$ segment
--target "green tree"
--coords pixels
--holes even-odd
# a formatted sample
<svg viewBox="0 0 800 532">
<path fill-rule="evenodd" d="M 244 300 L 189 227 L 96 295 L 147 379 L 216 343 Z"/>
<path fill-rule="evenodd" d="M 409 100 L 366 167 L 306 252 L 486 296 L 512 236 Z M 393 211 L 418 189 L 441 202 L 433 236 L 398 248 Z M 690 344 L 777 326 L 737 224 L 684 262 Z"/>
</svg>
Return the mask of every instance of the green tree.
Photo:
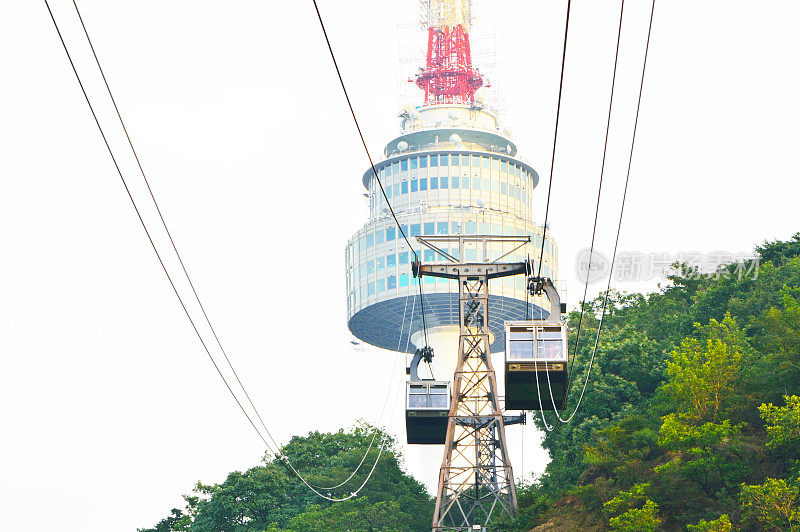
<svg viewBox="0 0 800 532">
<path fill-rule="evenodd" d="M 800 393 L 800 288 L 791 288 L 785 285 L 781 290 L 781 306 L 769 308 L 755 325 L 761 330 L 761 340 L 764 350 L 768 351 L 769 374 L 773 377 L 773 381 L 783 394 Z M 768 398 L 774 400 L 773 396 Z"/>
<path fill-rule="evenodd" d="M 710 521 L 702 520 L 698 523 L 694 525 L 687 525 L 687 532 L 731 532 L 732 528 L 732 524 L 727 514 L 724 514 L 718 519 Z"/>
<path fill-rule="evenodd" d="M 783 479 L 770 479 L 760 485 L 747 485 L 743 484 L 740 497 L 742 514 L 745 521 L 754 524 L 758 524 L 768 530 L 797 532 L 800 528 L 800 488 L 789 484 Z"/>
<path fill-rule="evenodd" d="M 661 520 L 658 516 L 658 505 L 651 500 L 646 500 L 641 508 L 633 508 L 616 517 L 610 518 L 609 523 L 612 530 L 622 532 L 653 532 L 657 530 L 661 524 Z"/>
<path fill-rule="evenodd" d="M 694 338 L 683 340 L 679 349 L 673 351 L 671 359 L 667 361 L 667 372 L 669 379 L 663 388 L 684 411 L 686 416 L 701 421 L 716 421 L 733 395 L 740 375 L 743 348 L 746 344 L 746 340 L 732 317 L 726 316 L 721 323 L 712 319 L 708 327 L 698 327 L 706 338 L 704 343 Z"/>
<path fill-rule="evenodd" d="M 699 511 L 721 492 L 733 489 L 744 479 L 748 471 L 741 459 L 740 437 L 744 424 L 735 425 L 728 419 L 721 419 L 729 410 L 734 398 L 740 393 L 741 363 L 744 351 L 749 349 L 746 338 L 732 317 L 726 316 L 721 323 L 712 319 L 707 327 L 695 326 L 701 337 L 684 340 L 668 362 L 667 371 L 669 378 L 662 388 L 679 410 L 663 416 L 658 442 L 661 447 L 677 455 L 654 469 L 664 484 L 695 495 L 693 502 L 686 501 L 685 508 Z"/>
<path fill-rule="evenodd" d="M 388 501 L 372 503 L 365 497 L 361 497 L 327 507 L 312 505 L 304 512 L 293 518 L 281 532 L 406 532 L 408 524 L 414 522 L 414 517 L 408 514 L 397 501 Z"/>
<path fill-rule="evenodd" d="M 220 532 L 260 532 L 266 530 L 285 530 L 294 523 L 310 523 L 314 517 L 324 518 L 324 522 L 351 522 L 354 530 L 369 530 L 371 515 L 387 516 L 386 526 L 397 526 L 393 529 L 374 529 L 383 532 L 398 530 L 408 531 L 429 530 L 432 511 L 432 501 L 422 485 L 401 470 L 399 464 L 400 455 L 391 439 L 376 465 L 374 474 L 356 499 L 341 503 L 331 503 L 316 496 L 291 473 L 279 459 L 264 459 L 264 465 L 254 467 L 244 472 L 233 472 L 220 484 L 197 483 L 192 494 L 185 496 L 186 506 L 183 510 L 173 510 L 172 515 L 145 532 L 159 532 L 191 530 Z M 350 430 L 333 433 L 314 432 L 305 437 L 295 437 L 281 450 L 310 483 L 321 486 L 334 486 L 347 478 L 369 447 L 376 430 L 366 425 L 360 425 Z M 330 491 L 329 496 L 340 497 L 348 494 L 362 483 L 371 466 L 378 457 L 378 443 L 389 436 L 378 431 L 363 467 L 352 480 L 341 487 Z M 308 512 L 312 516 L 299 517 Z"/>
<path fill-rule="evenodd" d="M 765 242 L 756 249 L 762 260 L 771 262 L 776 266 L 780 266 L 784 264 L 790 259 L 800 255 L 800 232 L 793 234 L 789 241 L 779 241 Z"/>
<path fill-rule="evenodd" d="M 770 439 L 766 444 L 773 448 L 788 445 L 792 445 L 795 450 L 800 446 L 800 397 L 795 395 L 793 396 L 783 396 L 787 406 L 781 407 L 777 407 L 770 403 L 761 405 L 759 409 L 761 416 L 767 424 L 767 433 Z"/>
<path fill-rule="evenodd" d="M 613 476 L 619 482 L 625 485 L 630 485 L 640 480 L 649 468 L 647 462 L 659 453 L 657 426 L 653 420 L 640 415 L 631 415 L 608 428 L 599 430 L 595 434 L 592 444 L 586 446 L 584 463 L 592 466 L 598 474 Z"/>
<path fill-rule="evenodd" d="M 646 532 L 655 531 L 660 526 L 661 520 L 658 515 L 658 505 L 647 497 L 647 492 L 650 487 L 650 483 L 641 483 L 632 485 L 630 490 L 620 492 L 618 495 L 603 505 L 604 512 L 612 515 L 609 520 L 609 524 L 612 530 L 623 532 Z"/>
</svg>

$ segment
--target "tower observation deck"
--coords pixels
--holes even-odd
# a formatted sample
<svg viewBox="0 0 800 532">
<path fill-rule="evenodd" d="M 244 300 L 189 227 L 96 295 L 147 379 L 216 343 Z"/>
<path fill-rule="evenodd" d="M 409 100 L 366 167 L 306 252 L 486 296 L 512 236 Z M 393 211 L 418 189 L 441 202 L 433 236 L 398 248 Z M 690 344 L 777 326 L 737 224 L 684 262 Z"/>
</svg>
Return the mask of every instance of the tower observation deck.
<svg viewBox="0 0 800 532">
<path fill-rule="evenodd" d="M 501 130 L 495 113 L 474 96 L 483 84 L 482 76 L 471 64 L 469 41 L 469 0 L 432 0 L 427 3 L 428 48 L 426 68 L 421 68 L 413 82 L 425 92 L 422 104 L 401 114 L 401 134 L 387 143 L 382 159 L 375 166 L 399 222 L 424 264 L 444 260 L 429 249 L 423 249 L 413 237 L 424 235 L 485 235 L 530 236 L 531 242 L 504 258 L 509 261 L 523 261 L 529 256 L 538 262 L 542 241 L 542 228 L 533 223 L 533 193 L 540 179 L 534 168 L 517 157 L 517 145 Z M 369 221 L 353 235 L 346 247 L 348 325 L 354 337 L 383 349 L 413 352 L 422 341 L 422 316 L 417 286 L 411 272 L 412 254 L 396 227 L 371 168 L 363 174 L 362 181 L 369 194 Z M 526 287 L 523 275 L 493 280 L 488 299 L 492 353 L 504 349 L 505 322 L 526 319 Z M 427 277 L 422 278 L 428 337 L 444 336 L 458 340 L 459 290 L 455 280 Z M 459 249 L 444 250 L 459 259 L 474 262 L 494 260 L 517 246 L 510 243 L 478 243 L 464 250 L 464 257 L 459 257 Z M 557 248 L 548 229 L 541 276 L 557 278 Z M 543 301 L 531 297 L 527 315 L 547 314 Z M 410 328 L 411 303 L 415 306 Z"/>
</svg>

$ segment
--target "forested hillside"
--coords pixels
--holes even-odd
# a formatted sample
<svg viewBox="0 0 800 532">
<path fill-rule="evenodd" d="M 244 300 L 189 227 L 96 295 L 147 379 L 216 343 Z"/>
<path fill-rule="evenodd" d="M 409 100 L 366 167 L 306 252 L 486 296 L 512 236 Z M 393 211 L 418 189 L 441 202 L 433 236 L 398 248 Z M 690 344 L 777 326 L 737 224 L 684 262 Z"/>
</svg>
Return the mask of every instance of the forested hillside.
<svg viewBox="0 0 800 532">
<path fill-rule="evenodd" d="M 552 458 L 544 476 L 535 483 L 518 487 L 520 510 L 516 520 L 495 525 L 494 530 L 521 531 L 617 530 L 622 531 L 800 531 L 800 232 L 789 241 L 765 243 L 756 250 L 761 260 L 742 265 L 729 265 L 713 275 L 701 276 L 678 264 L 664 287 L 651 295 L 614 293 L 603 325 L 598 352 L 582 406 L 571 423 L 558 425 L 543 441 Z M 183 507 L 146 532 L 190 530 L 213 531 L 362 531 L 401 532 L 430 530 L 433 502 L 422 486 L 400 470 L 398 451 L 392 447 L 380 459 L 373 478 L 357 498 L 338 504 L 325 503 L 311 493 L 273 459 L 244 473 L 234 472 L 221 485 L 197 485 Z M 357 427 L 351 431 L 294 438 L 283 450 L 312 483 L 326 486 L 338 484 L 357 466 L 373 435 L 369 427 Z M 574 368 L 573 390 L 567 412 L 571 410 L 585 378 L 602 300 L 588 302 Z M 569 316 L 572 346 L 576 346 L 577 311 Z M 360 472 L 338 495 L 355 488 L 363 477 Z M 365 463 L 370 465 L 376 456 L 374 447 Z"/>
<path fill-rule="evenodd" d="M 731 265 L 710 276 L 698 276 L 685 267 L 676 267 L 667 286 L 650 295 L 615 294 L 603 326 L 598 352 L 584 402 L 574 420 L 548 433 L 544 444 L 553 457 L 542 480 L 519 490 L 521 511 L 515 523 L 504 526 L 505 530 L 611 530 L 634 531 L 663 530 L 715 531 L 738 530 L 800 531 L 800 268 L 800 232 L 789 241 L 766 243 L 757 249 L 759 264 Z M 576 365 L 573 399 L 583 383 L 602 301 L 596 300 L 584 324 Z M 577 312 L 570 314 L 570 325 L 577 323 Z M 574 326 L 570 345 L 576 345 Z"/>
</svg>

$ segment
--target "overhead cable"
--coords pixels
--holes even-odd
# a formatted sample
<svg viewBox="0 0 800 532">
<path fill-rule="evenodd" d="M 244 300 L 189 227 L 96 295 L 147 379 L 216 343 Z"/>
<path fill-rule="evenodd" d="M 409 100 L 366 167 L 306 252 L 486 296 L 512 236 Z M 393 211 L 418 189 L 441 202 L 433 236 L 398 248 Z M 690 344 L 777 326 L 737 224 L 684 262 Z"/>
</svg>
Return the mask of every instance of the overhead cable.
<svg viewBox="0 0 800 532">
<path fill-rule="evenodd" d="M 633 131 L 632 136 L 623 195 L 619 215 L 618 224 L 612 256 L 607 285 L 601 310 L 600 319 L 597 330 L 591 358 L 593 360 L 597 351 L 599 339 L 601 333 L 609 296 L 618 246 L 628 189 L 630 175 L 640 112 L 641 102 L 651 34 L 655 4 L 657 0 L 653 0 L 651 11 L 646 45 L 636 111 Z M 584 396 L 582 391 L 581 398 Z"/>
<path fill-rule="evenodd" d="M 386 444 L 390 441 L 389 435 L 385 435 L 379 449 L 378 455 L 367 476 L 362 483 L 356 490 L 345 497 L 337 498 L 330 497 L 322 493 L 299 474 L 288 459 L 285 464 L 297 477 L 305 485 L 318 496 L 332 502 L 342 502 L 354 498 L 363 489 L 374 473 L 381 456 L 386 448 Z M 407 338 L 406 351 L 410 342 L 411 328 L 415 305 L 412 304 L 412 313 L 409 322 L 409 332 Z M 391 410 L 390 422 L 393 420 L 396 409 L 396 403 Z M 282 455 L 278 458 L 283 458 L 286 456 Z"/>
<path fill-rule="evenodd" d="M 407 294 L 405 300 L 404 310 L 397 347 L 395 354 L 395 359 L 391 367 L 392 370 L 389 384 L 380 414 L 378 424 L 383 419 L 387 405 L 391 396 L 391 392 L 394 386 L 395 375 L 397 374 L 396 367 L 402 341 L 402 333 L 405 328 L 405 324 L 408 310 L 408 300 L 411 294 Z M 373 445 L 379 431 L 376 424 L 374 432 L 367 449 L 361 459 L 358 465 L 347 478 L 334 486 L 326 487 L 315 485 L 313 487 L 323 490 L 329 490 L 338 488 L 348 483 L 355 475 L 364 463 Z M 409 320 L 409 324 L 413 321 L 414 307 L 415 302 L 412 302 L 411 316 Z M 382 445 L 387 441 L 384 437 Z M 410 326 L 409 328 L 409 337 L 410 335 Z"/>
<path fill-rule="evenodd" d="M 57 22 L 50 7 L 48 0 L 43 0 L 46 6 L 73 71 L 109 154 L 138 218 L 140 223 L 146 234 L 152 248 L 176 296 L 194 331 L 218 374 L 240 409 L 267 448 L 272 452 L 268 443 L 230 386 L 213 357 L 207 345 L 190 314 L 160 254 L 137 206 L 129 187 L 111 148 L 107 138 L 77 70 Z"/>
<path fill-rule="evenodd" d="M 414 256 L 415 260 L 419 260 L 419 256 L 412 246 L 407 236 L 396 215 L 387 195 L 386 191 L 377 171 L 368 148 L 345 84 L 329 38 L 326 29 L 321 13 L 317 4 L 316 0 L 312 0 L 333 64 L 348 106 L 360 139 L 370 164 L 375 179 L 378 184 L 384 199 L 399 231 Z M 423 293 L 421 279 L 419 282 L 419 290 L 421 301 L 424 339 L 427 347 L 427 326 L 425 316 Z"/>
<path fill-rule="evenodd" d="M 566 55 L 567 47 L 569 23 L 571 10 L 571 0 L 567 0 L 567 6 L 561 65 L 560 77 L 554 133 L 553 147 L 551 160 L 544 223 L 542 229 L 542 239 L 537 277 L 541 277 L 542 266 L 544 254 L 547 231 L 547 223 L 549 212 L 554 170 L 560 114 L 563 86 Z"/>
<path fill-rule="evenodd" d="M 600 313 L 600 317 L 588 369 L 577 404 L 572 414 L 563 420 L 554 404 L 554 409 L 558 419 L 564 423 L 568 422 L 572 419 L 579 409 L 586 391 L 597 350 L 607 307 L 613 274 L 615 260 L 617 253 L 630 176 L 641 105 L 645 75 L 651 37 L 654 14 L 655 0 L 653 0 L 650 16 L 641 76 L 635 118 L 630 147 L 626 176 L 618 220 L 618 224 L 612 256 L 608 280 Z M 548 386 L 550 386 L 549 371 L 547 374 Z M 552 387 L 550 391 L 552 397 Z"/>
<path fill-rule="evenodd" d="M 197 303 L 216 342 L 245 397 L 267 435 L 276 447 L 281 448 L 272 436 L 258 409 L 255 405 L 226 352 L 201 300 L 168 227 L 158 202 L 155 197 L 149 181 L 144 170 L 109 84 L 78 6 L 76 0 L 72 1 L 88 43 L 110 99 L 127 141 L 147 189 L 169 241 Z"/>
<path fill-rule="evenodd" d="M 276 456 L 304 483 L 318 495 L 330 501 L 337 502 L 347 500 L 356 496 L 369 479 L 374 471 L 383 449 L 379 453 L 370 473 L 359 489 L 344 498 L 332 498 L 315 490 L 296 470 L 285 455 L 280 452 L 281 447 L 272 436 L 269 430 L 227 355 L 194 286 L 167 226 L 161 210 L 156 200 L 126 127 L 107 80 L 75 0 L 72 1 L 106 88 L 149 193 L 158 213 L 163 226 L 199 306 L 227 363 L 269 439 L 277 450 L 273 449 L 267 441 L 236 395 L 221 371 L 197 327 L 168 271 L 145 223 L 116 159 L 82 82 L 49 4 L 47 0 L 44 1 L 80 87 L 105 144 L 142 226 L 167 278 L 195 332 L 221 379 L 243 413 L 266 447 L 268 452 Z M 368 447 L 365 458 L 369 451 Z"/>
<path fill-rule="evenodd" d="M 605 172 L 609 137 L 617 75 L 621 36 L 624 13 L 624 0 L 622 0 L 620 10 L 619 21 L 612 78 L 603 148 L 593 225 L 587 270 L 584 287 L 584 293 L 581 302 L 581 311 L 577 328 L 577 336 L 570 366 L 574 363 L 580 340 L 580 334 L 585 308 L 585 303 L 589 278 L 588 272 L 591 271 L 591 263 L 593 255 L 602 190 Z M 576 414 L 577 408 L 566 420 L 561 418 L 558 410 L 554 408 L 555 412 L 560 421 L 567 422 Z M 569 395 L 572 373 L 571 368 L 568 374 L 566 388 Z M 547 377 L 549 383 L 549 371 Z"/>
<path fill-rule="evenodd" d="M 616 85 L 616 78 L 619 55 L 622 24 L 623 20 L 624 4 L 624 0 L 622 0 L 619 21 L 619 28 L 617 40 L 610 96 L 609 101 L 605 134 L 601 166 L 597 194 L 588 263 L 586 271 L 583 296 L 581 303 L 581 311 L 577 327 L 576 340 L 571 362 L 574 362 L 576 354 L 578 351 L 580 340 L 580 334 L 585 310 L 588 287 L 596 235 L 600 203 L 605 171 L 610 127 L 615 89 Z M 569 389 L 571 381 L 571 370 L 567 380 L 567 389 Z"/>
</svg>

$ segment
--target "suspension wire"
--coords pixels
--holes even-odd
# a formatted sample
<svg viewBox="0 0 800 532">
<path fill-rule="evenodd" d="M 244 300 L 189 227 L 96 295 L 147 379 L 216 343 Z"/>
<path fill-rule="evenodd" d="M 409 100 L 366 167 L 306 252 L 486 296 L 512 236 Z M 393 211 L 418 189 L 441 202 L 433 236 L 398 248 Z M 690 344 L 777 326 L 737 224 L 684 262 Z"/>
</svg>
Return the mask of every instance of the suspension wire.
<svg viewBox="0 0 800 532">
<path fill-rule="evenodd" d="M 332 502 L 342 502 L 350 499 L 358 495 L 372 476 L 383 453 L 390 439 L 388 435 L 384 435 L 376 459 L 363 483 L 356 490 L 346 497 L 340 498 L 331 498 L 320 493 L 298 473 L 287 459 L 288 466 L 303 483 L 316 494 L 321 497 Z M 415 304 L 412 300 L 412 309 L 411 316 L 409 320 L 409 331 L 407 336 L 406 351 L 407 351 L 410 341 Z M 392 408 L 389 422 L 393 421 L 396 410 L 396 403 Z M 398 347 L 402 339 L 402 332 L 398 343 Z M 342 486 L 346 481 L 335 487 Z M 385 400 L 384 407 L 384 411 L 387 403 Z M 387 391 L 387 400 L 389 395 Z M 364 460 L 362 457 L 362 464 Z"/>
<path fill-rule="evenodd" d="M 529 304 L 529 291 L 526 286 L 525 305 L 525 320 L 527 321 L 529 318 L 529 313 L 530 309 Z"/>
<path fill-rule="evenodd" d="M 214 359 L 205 341 L 200 333 L 185 304 L 163 260 L 145 223 L 115 156 L 84 86 L 48 1 L 44 0 L 47 9 L 81 90 L 105 145 L 143 229 L 164 273 L 192 327 L 217 372 L 236 403 L 270 453 L 275 454 L 266 440 L 236 395 Z"/>
<path fill-rule="evenodd" d="M 627 195 L 635 143 L 640 111 L 644 81 L 652 27 L 654 11 L 656 0 L 653 0 L 649 24 L 647 40 L 643 64 L 634 125 L 632 137 L 623 195 L 620 210 L 617 230 L 608 280 L 601 312 L 600 320 L 593 347 L 592 360 L 597 350 L 608 301 L 613 276 L 614 262 L 616 257 Z"/>
<path fill-rule="evenodd" d="M 360 486 L 346 497 L 338 498 L 333 498 L 319 492 L 317 488 L 309 483 L 299 474 L 285 455 L 281 455 L 281 458 L 286 458 L 285 466 L 304 484 L 313 492 L 322 498 L 332 502 L 343 502 L 357 496 L 367 483 L 373 474 L 390 439 L 388 435 L 384 435 L 375 462 L 372 466 L 367 476 Z M 412 309 L 411 316 L 409 320 L 409 331 L 407 336 L 406 349 L 407 352 L 410 341 L 415 305 L 415 301 L 412 301 Z M 396 403 L 392 408 L 392 412 L 390 418 L 390 424 L 393 419 L 396 411 Z M 399 346 L 402 339 L 402 327 L 398 345 Z M 335 487 L 338 487 L 348 482 L 346 481 Z M 386 400 L 384 406 L 384 411 L 386 406 Z"/>
<path fill-rule="evenodd" d="M 392 373 L 386 395 L 384 399 L 383 406 L 378 417 L 378 425 L 383 419 L 395 380 L 397 361 L 399 357 L 402 338 L 402 331 L 404 330 L 407 315 L 409 294 L 407 294 L 405 300 L 403 317 L 401 325 L 395 357 L 391 367 Z M 376 426 L 369 444 L 364 454 L 356 468 L 353 471 L 345 480 L 334 486 L 326 487 L 315 485 L 313 487 L 323 490 L 329 490 L 338 488 L 348 483 L 355 475 L 364 463 L 372 447 L 379 432 L 376 423 Z M 412 308 L 411 320 L 413 320 L 413 306 Z"/>
<path fill-rule="evenodd" d="M 420 297 L 421 310 L 422 310 L 421 314 L 423 323 L 423 331 L 425 346 L 428 347 L 428 340 L 426 320 L 424 308 L 424 303 L 422 283 L 422 277 L 421 274 L 418 278 L 418 285 Z"/>
<path fill-rule="evenodd" d="M 421 315 L 423 323 L 423 332 L 425 347 L 429 346 L 425 312 L 424 309 L 424 303 L 422 283 L 422 275 L 418 279 L 418 285 L 420 297 L 421 311 Z M 426 361 L 427 366 L 432 379 L 435 380 L 432 366 L 430 361 Z"/>
<path fill-rule="evenodd" d="M 580 338 L 580 334 L 585 310 L 588 287 L 596 235 L 601 197 L 606 165 L 607 152 L 616 81 L 624 7 L 624 0 L 621 3 L 619 26 L 612 79 L 611 90 L 609 101 L 603 151 L 598 187 L 592 232 L 587 269 L 585 279 L 583 297 L 581 303 L 581 311 L 578 323 L 575 346 L 570 362 L 570 369 L 574 361 L 579 348 Z M 568 372 L 567 383 L 567 390 L 571 389 L 570 388 L 572 373 L 571 368 Z"/>
<path fill-rule="evenodd" d="M 384 199 L 393 218 L 403 238 L 408 246 L 416 261 L 418 261 L 419 257 L 416 250 L 414 250 L 403 228 L 400 224 L 378 174 L 365 140 L 363 133 L 361 129 L 339 67 L 316 0 L 312 0 L 328 49 L 353 120 L 374 176 L 378 184 Z M 420 294 L 422 309 L 424 337 L 427 347 L 427 330 L 425 317 L 424 304 L 421 285 L 420 283 Z"/>
<path fill-rule="evenodd" d="M 556 116 L 554 132 L 554 138 L 546 204 L 545 217 L 543 226 L 542 239 L 537 277 L 541 277 L 542 265 L 544 253 L 547 231 L 547 223 L 549 212 L 555 160 L 562 96 L 567 45 L 569 23 L 571 8 L 571 0 L 567 0 L 567 7 L 561 67 Z"/>
<path fill-rule="evenodd" d="M 538 359 L 534 357 L 534 364 L 537 377 L 536 379 L 537 395 L 539 403 L 539 408 L 542 421 L 545 429 L 548 433 L 553 430 L 555 426 L 555 422 L 553 425 L 549 425 L 545 416 L 543 406 L 542 397 L 538 375 Z M 552 399 L 554 404 L 555 402 L 552 398 L 552 388 L 550 391 L 551 397 L 551 401 Z M 547 364 L 545 361 L 545 368 L 547 372 Z M 549 385 L 549 379 L 548 382 Z"/>
<path fill-rule="evenodd" d="M 135 202 L 84 87 L 48 2 L 44 1 L 85 98 L 109 153 L 153 249 L 185 313 L 215 368 L 238 405 L 265 445 L 268 452 L 289 463 L 289 469 L 305 484 L 319 496 L 334 502 L 339 502 L 350 499 L 359 493 L 371 476 L 383 451 L 382 447 L 370 473 L 361 486 L 347 497 L 338 499 L 332 498 L 317 492 L 315 488 L 327 490 L 340 487 L 344 483 L 331 487 L 312 487 L 295 469 L 284 454 L 280 452 L 281 447 L 272 435 L 230 360 L 219 338 L 203 305 L 165 221 L 164 217 L 152 190 L 108 82 L 77 4 L 74 0 L 73 4 L 101 76 L 136 162 L 169 240 L 200 309 L 228 365 L 269 439 L 278 451 L 274 451 L 264 437 L 230 386 L 219 368 L 182 299 L 166 267 Z M 373 438 L 359 465 L 345 482 L 352 478 L 363 463 L 375 439 L 373 434 Z"/>
<path fill-rule="evenodd" d="M 524 481 L 525 473 L 524 463 L 525 449 L 524 437 L 525 433 L 525 425 L 523 424 L 520 430 L 521 438 L 521 470 L 522 476 L 521 480 Z"/>
<path fill-rule="evenodd" d="M 173 250 L 206 322 L 227 364 L 244 394 L 249 404 L 267 435 L 276 447 L 281 448 L 272 436 L 259 411 L 234 367 L 210 319 L 192 280 L 165 220 L 164 216 L 152 189 L 118 106 L 87 29 L 76 1 L 73 0 L 73 4 L 88 43 L 114 109 L 149 194 Z"/>
<path fill-rule="evenodd" d="M 416 300 L 416 295 L 414 295 L 412 301 L 410 317 L 408 321 L 408 333 L 406 337 L 406 343 L 403 353 L 407 352 L 409 348 L 415 310 Z M 405 327 L 405 318 L 409 295 L 406 296 L 403 323 L 401 326 L 401 334 L 399 334 L 397 351 L 399 354 L 402 340 L 402 332 Z M 371 476 L 384 449 L 386 444 L 389 440 L 388 436 L 383 439 L 379 453 L 375 463 L 371 469 L 369 475 Z M 389 399 L 393 381 L 392 379 L 385 398 L 383 408 L 380 417 L 382 419 L 384 415 Z M 396 411 L 396 403 L 391 410 L 389 425 L 393 421 Z M 355 470 L 347 480 L 334 487 L 339 487 L 343 485 L 355 475 Z M 365 454 L 356 470 L 362 465 L 366 458 L 369 448 Z M 373 441 L 377 433 L 373 434 Z M 362 485 L 358 492 L 364 486 Z M 371 441 L 370 447 L 373 445 Z"/>
<path fill-rule="evenodd" d="M 567 5 L 562 53 L 562 57 L 557 104 L 553 145 L 548 183 L 548 189 L 546 202 L 545 217 L 542 229 L 542 239 L 540 252 L 539 263 L 537 270 L 537 277 L 541 277 L 543 261 L 547 232 L 547 222 L 549 214 L 550 203 L 553 179 L 555 158 L 556 154 L 562 97 L 566 56 L 568 40 L 568 32 L 571 9 L 571 0 L 567 0 Z M 549 425 L 545 416 L 541 399 L 541 392 L 538 377 L 536 380 L 540 414 L 544 426 L 547 431 L 551 431 L 554 427 Z M 534 363 L 535 369 L 538 375 L 538 364 L 535 359 Z M 540 308 L 540 320 L 542 316 L 542 312 Z M 526 298 L 526 308 L 527 306 L 527 296 Z"/>
<path fill-rule="evenodd" d="M 552 431 L 555 427 L 555 423 L 552 425 L 549 424 L 544 413 L 542 397 L 538 375 L 538 344 L 535 338 L 535 330 L 533 331 L 534 337 L 533 343 L 534 357 L 534 367 L 537 377 L 536 379 L 537 395 L 539 403 L 539 409 L 541 417 L 545 430 L 548 432 Z M 543 309 L 539 306 L 539 320 L 543 320 Z M 552 402 L 555 406 L 551 388 L 550 393 Z M 545 361 L 545 369 L 547 372 L 547 364 Z"/>
<path fill-rule="evenodd" d="M 563 423 L 569 422 L 577 412 L 582 402 L 586 390 L 593 365 L 595 359 L 606 312 L 611 285 L 613 277 L 614 263 L 616 257 L 627 195 L 639 118 L 647 61 L 651 39 L 652 27 L 656 0 L 653 0 L 650 16 L 645 50 L 634 124 L 632 135 L 625 181 L 616 234 L 611 264 L 597 331 L 587 373 L 578 402 L 573 413 L 564 421 L 556 410 L 556 414 Z M 548 372 L 548 386 L 551 386 Z"/>
</svg>

